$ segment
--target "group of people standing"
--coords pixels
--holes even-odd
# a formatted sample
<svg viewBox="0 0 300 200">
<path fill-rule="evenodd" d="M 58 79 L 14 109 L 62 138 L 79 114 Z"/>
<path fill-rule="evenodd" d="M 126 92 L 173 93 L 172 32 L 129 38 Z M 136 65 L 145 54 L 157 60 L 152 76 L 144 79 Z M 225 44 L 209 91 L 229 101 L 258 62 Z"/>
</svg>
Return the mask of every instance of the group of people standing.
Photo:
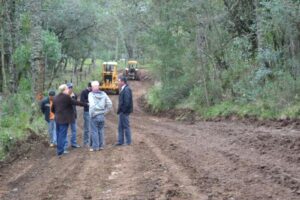
<svg viewBox="0 0 300 200">
<path fill-rule="evenodd" d="M 70 139 L 71 147 L 76 148 L 82 147 L 77 142 L 77 138 L 76 121 L 77 117 L 76 106 L 80 106 L 83 107 L 84 130 L 83 135 L 83 147 L 89 147 L 90 152 L 102 150 L 104 147 L 104 131 L 105 115 L 112 109 L 112 102 L 106 93 L 100 90 L 98 81 L 93 81 L 88 83 L 88 87 L 81 92 L 80 101 L 77 100 L 77 96 L 73 91 L 73 86 L 71 83 L 59 85 L 59 92 L 56 96 L 55 91 L 49 91 L 48 96 L 41 103 L 41 110 L 43 113 L 48 124 L 48 128 L 50 147 L 57 146 L 57 155 L 60 156 L 69 152 L 67 151 L 68 145 L 68 139 L 67 134 L 69 125 L 71 128 L 71 134 Z M 118 141 L 114 146 L 126 145 L 130 145 L 132 141 L 131 136 L 131 132 L 129 120 L 129 116 L 133 109 L 132 91 L 128 85 L 126 77 L 121 77 L 119 80 L 119 87 L 120 91 L 119 96 L 119 102 L 117 114 L 119 115 L 118 130 Z"/>
</svg>

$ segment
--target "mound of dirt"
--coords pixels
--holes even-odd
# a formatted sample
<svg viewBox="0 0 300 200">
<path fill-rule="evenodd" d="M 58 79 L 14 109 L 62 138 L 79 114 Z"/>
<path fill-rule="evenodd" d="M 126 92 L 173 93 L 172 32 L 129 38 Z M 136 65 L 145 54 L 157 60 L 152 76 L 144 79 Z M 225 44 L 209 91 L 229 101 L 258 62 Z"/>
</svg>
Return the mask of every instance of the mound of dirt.
<svg viewBox="0 0 300 200">
<path fill-rule="evenodd" d="M 246 137 L 240 134 L 237 138 L 236 143 L 245 144 L 257 150 L 262 154 L 269 154 L 272 152 L 284 152 L 282 153 L 281 157 L 286 159 L 286 161 L 290 162 L 294 162 L 298 164 L 300 163 L 300 140 L 299 136 L 289 135 L 275 135 L 264 133 L 259 133 L 252 137 Z"/>
<path fill-rule="evenodd" d="M 28 129 L 27 130 L 29 134 L 25 139 L 21 140 L 17 140 L 12 146 L 8 154 L 4 160 L 0 162 L 0 168 L 10 164 L 19 158 L 23 157 L 30 158 L 40 157 L 41 154 L 44 154 L 49 145 L 46 136 L 35 133 L 32 129 Z"/>
<path fill-rule="evenodd" d="M 144 94 L 143 97 L 142 95 L 138 100 L 139 107 L 140 107 L 146 112 L 158 117 L 164 117 L 179 121 L 186 122 L 193 125 L 198 117 L 195 112 L 194 110 L 188 109 L 169 109 L 164 111 L 156 112 L 155 112 L 147 102 L 147 101 Z"/>
</svg>

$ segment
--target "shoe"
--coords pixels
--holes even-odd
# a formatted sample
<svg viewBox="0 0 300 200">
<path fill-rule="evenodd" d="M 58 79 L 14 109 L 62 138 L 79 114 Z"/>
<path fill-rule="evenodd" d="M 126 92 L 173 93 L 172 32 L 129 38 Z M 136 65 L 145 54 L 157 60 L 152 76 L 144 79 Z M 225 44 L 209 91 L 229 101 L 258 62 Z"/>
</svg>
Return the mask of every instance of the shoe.
<svg viewBox="0 0 300 200">
<path fill-rule="evenodd" d="M 104 150 L 104 149 L 105 148 L 101 147 L 100 146 L 99 151 Z"/>
<path fill-rule="evenodd" d="M 68 154 L 70 152 L 66 150 L 62 153 L 64 154 Z"/>
<path fill-rule="evenodd" d="M 48 146 L 52 147 L 56 146 L 52 143 Z"/>
<path fill-rule="evenodd" d="M 118 144 L 114 144 L 114 146 L 122 146 L 124 144 L 116 143 Z"/>
<path fill-rule="evenodd" d="M 73 145 L 72 144 L 72 148 L 80 148 L 81 146 L 77 144 Z"/>
<path fill-rule="evenodd" d="M 89 150 L 90 152 L 94 152 L 94 149 L 90 148 Z"/>
</svg>

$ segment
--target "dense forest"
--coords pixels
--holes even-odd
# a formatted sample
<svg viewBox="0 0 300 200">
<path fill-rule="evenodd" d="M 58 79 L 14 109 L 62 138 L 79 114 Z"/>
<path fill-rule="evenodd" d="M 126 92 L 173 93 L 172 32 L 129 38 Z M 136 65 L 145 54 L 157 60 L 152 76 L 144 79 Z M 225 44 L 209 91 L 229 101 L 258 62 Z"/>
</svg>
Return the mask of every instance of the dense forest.
<svg viewBox="0 0 300 200">
<path fill-rule="evenodd" d="M 155 109 L 167 109 L 175 106 L 195 109 L 207 117 L 222 115 L 226 116 L 234 114 L 242 116 L 251 116 L 265 118 L 283 118 L 299 116 L 299 93 L 300 85 L 299 78 L 300 28 L 299 1 L 289 0 L 274 0 L 270 1 L 258 0 L 219 0 L 214 1 L 152 1 L 150 9 L 155 22 L 147 33 L 146 47 L 147 56 L 151 55 L 153 67 L 161 82 L 152 91 L 148 99 Z"/>
<path fill-rule="evenodd" d="M 96 59 L 106 60 L 135 59 L 141 62 L 153 72 L 155 84 L 146 97 L 154 112 L 177 108 L 192 109 L 205 118 L 234 115 L 267 119 L 290 118 L 298 118 L 300 111 L 299 95 L 300 89 L 300 2 L 296 0 L 188 0 L 184 1 L 178 0 L 130 0 L 126 1 L 118 0 L 1 0 L 0 7 L 0 97 L 0 118 L 0 144 L 11 140 L 15 134 L 29 127 L 41 128 L 42 119 L 33 119 L 30 113 L 48 89 L 55 86 L 54 82 L 61 82 L 65 80 L 63 75 L 69 70 L 74 74 L 82 72 L 87 61 L 94 67 L 100 66 Z"/>
</svg>

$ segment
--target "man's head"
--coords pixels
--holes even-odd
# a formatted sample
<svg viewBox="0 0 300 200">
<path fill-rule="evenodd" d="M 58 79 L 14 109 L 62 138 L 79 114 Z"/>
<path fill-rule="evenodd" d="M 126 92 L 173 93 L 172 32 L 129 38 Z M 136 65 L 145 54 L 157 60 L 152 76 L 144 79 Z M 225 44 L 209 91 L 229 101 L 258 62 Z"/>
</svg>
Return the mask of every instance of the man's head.
<svg viewBox="0 0 300 200">
<path fill-rule="evenodd" d="M 69 90 L 69 94 L 71 95 L 73 91 L 73 84 L 71 83 L 67 83 L 67 86 Z"/>
<path fill-rule="evenodd" d="M 60 88 L 58 88 L 60 93 L 63 93 L 68 95 L 69 93 L 69 89 L 67 85 L 65 84 L 63 84 L 58 87 Z"/>
<path fill-rule="evenodd" d="M 127 84 L 127 78 L 124 76 L 123 76 L 119 78 L 119 86 L 120 88 L 125 85 Z"/>
<path fill-rule="evenodd" d="M 55 95 L 55 91 L 54 90 L 50 90 L 48 93 L 49 99 L 52 100 L 53 100 L 53 99 Z"/>
<path fill-rule="evenodd" d="M 91 82 L 92 90 L 93 91 L 98 91 L 99 89 L 99 82 L 97 81 L 93 81 Z"/>
<path fill-rule="evenodd" d="M 87 88 L 90 92 L 92 89 L 91 81 L 90 83 L 89 81 Z"/>
</svg>

